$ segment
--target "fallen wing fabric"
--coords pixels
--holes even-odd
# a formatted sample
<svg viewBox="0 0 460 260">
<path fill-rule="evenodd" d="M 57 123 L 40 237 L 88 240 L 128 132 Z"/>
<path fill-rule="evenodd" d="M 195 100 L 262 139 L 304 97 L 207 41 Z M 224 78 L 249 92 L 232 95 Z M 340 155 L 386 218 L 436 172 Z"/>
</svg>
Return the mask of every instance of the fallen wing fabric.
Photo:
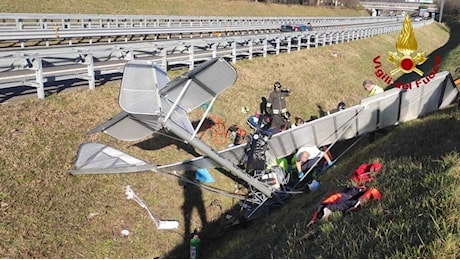
<svg viewBox="0 0 460 260">
<path fill-rule="evenodd" d="M 143 139 L 148 136 L 154 133 L 154 129 L 159 129 L 163 127 L 158 123 L 150 128 L 138 121 L 137 121 L 135 116 L 130 116 L 127 112 L 123 111 L 114 116 L 110 119 L 94 128 L 87 133 L 92 134 L 100 132 L 103 132 L 117 139 L 124 141 L 135 141 Z"/>
<path fill-rule="evenodd" d="M 69 171 L 73 174 L 89 174 L 112 173 L 124 173 L 139 172 L 151 170 L 156 170 L 156 166 L 145 162 L 120 151 L 116 149 L 100 143 L 85 143 L 80 146 L 75 163 L 75 170 Z"/>
</svg>

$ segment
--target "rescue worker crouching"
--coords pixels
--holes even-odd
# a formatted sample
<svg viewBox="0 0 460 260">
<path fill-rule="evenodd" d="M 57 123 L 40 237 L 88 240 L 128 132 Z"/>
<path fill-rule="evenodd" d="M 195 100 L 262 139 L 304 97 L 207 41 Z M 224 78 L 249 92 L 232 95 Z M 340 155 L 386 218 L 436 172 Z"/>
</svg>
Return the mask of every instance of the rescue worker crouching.
<svg viewBox="0 0 460 260">
<path fill-rule="evenodd" d="M 293 165 L 296 171 L 292 172 L 294 175 L 297 171 L 295 178 L 302 182 L 307 184 L 305 191 L 314 191 L 319 187 L 320 183 L 316 179 L 320 173 L 329 167 L 333 166 L 332 156 L 326 147 L 319 149 L 313 145 L 307 145 L 300 147 L 291 160 L 291 164 Z"/>
<path fill-rule="evenodd" d="M 289 128 L 289 117 L 290 115 L 287 109 L 286 105 L 286 101 L 285 97 L 289 96 L 292 92 L 288 89 L 282 89 L 281 82 L 275 82 L 273 91 L 271 92 L 267 101 L 266 108 L 267 106 L 267 111 L 271 116 L 271 129 L 283 130 Z"/>
<path fill-rule="evenodd" d="M 302 178 L 304 174 L 308 172 L 311 168 L 315 167 L 318 172 L 322 171 L 326 167 L 330 167 L 334 165 L 331 159 L 330 154 L 320 150 L 316 146 L 312 145 L 306 145 L 299 148 L 295 155 L 295 163 L 297 170 L 299 174 L 298 178 Z M 311 174 L 314 175 L 314 173 Z"/>
</svg>

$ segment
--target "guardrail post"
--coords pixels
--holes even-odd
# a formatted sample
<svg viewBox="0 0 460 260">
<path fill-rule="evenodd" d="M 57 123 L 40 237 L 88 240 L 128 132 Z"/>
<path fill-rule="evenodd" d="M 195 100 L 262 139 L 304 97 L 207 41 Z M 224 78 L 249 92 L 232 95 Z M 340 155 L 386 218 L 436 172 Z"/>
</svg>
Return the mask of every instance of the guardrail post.
<svg viewBox="0 0 460 260">
<path fill-rule="evenodd" d="M 95 88 L 95 77 L 94 66 L 93 55 L 90 53 L 88 53 L 85 58 L 85 64 L 87 64 L 87 70 L 88 74 L 87 77 L 89 85 L 89 89 L 92 90 L 96 89 Z"/>
<path fill-rule="evenodd" d="M 276 55 L 279 55 L 280 51 L 280 38 L 276 38 Z"/>
<path fill-rule="evenodd" d="M 211 45 L 212 53 L 212 58 L 216 58 L 217 56 L 217 45 L 218 44 L 214 43 Z"/>
<path fill-rule="evenodd" d="M 269 40 L 265 39 L 263 41 L 263 57 L 265 58 L 267 57 L 268 41 Z"/>
<path fill-rule="evenodd" d="M 236 63 L 237 53 L 237 46 L 236 41 L 233 41 L 232 44 L 232 63 L 234 64 Z"/>
<path fill-rule="evenodd" d="M 124 59 L 127 60 L 134 60 L 134 51 L 131 47 L 130 49 L 125 51 L 124 54 Z"/>
<path fill-rule="evenodd" d="M 296 39 L 297 41 L 297 46 L 296 46 L 298 51 L 300 51 L 300 48 L 302 44 L 302 37 L 301 35 L 297 35 Z"/>
<path fill-rule="evenodd" d="M 160 54 L 162 58 L 162 64 L 164 71 L 168 71 L 168 64 L 167 57 L 167 53 L 166 49 L 162 49 Z"/>
<path fill-rule="evenodd" d="M 297 39 L 297 51 L 300 51 L 301 49 L 302 39 L 301 35 L 298 35 L 296 39 Z"/>
<path fill-rule="evenodd" d="M 36 79 L 36 83 L 35 86 L 37 89 L 37 94 L 39 99 L 43 99 L 45 98 L 44 85 L 43 70 L 42 61 L 41 57 L 37 55 L 34 59 L 32 63 L 33 65 L 32 69 L 35 70 Z"/>
<path fill-rule="evenodd" d="M 292 40 L 292 37 L 289 36 L 288 39 L 287 53 L 290 53 L 291 52 L 291 48 L 292 42 L 291 44 Z"/>
<path fill-rule="evenodd" d="M 248 59 L 251 60 L 252 60 L 253 56 L 253 39 L 250 39 L 248 45 L 249 43 L 249 54 Z"/>
<path fill-rule="evenodd" d="M 18 30 L 22 30 L 24 25 L 23 26 L 23 21 L 20 17 L 19 19 L 16 19 L 17 28 Z"/>
<path fill-rule="evenodd" d="M 189 59 L 190 65 L 189 63 L 189 68 L 191 71 L 194 67 L 194 47 L 192 43 L 188 50 L 189 54 Z"/>
</svg>

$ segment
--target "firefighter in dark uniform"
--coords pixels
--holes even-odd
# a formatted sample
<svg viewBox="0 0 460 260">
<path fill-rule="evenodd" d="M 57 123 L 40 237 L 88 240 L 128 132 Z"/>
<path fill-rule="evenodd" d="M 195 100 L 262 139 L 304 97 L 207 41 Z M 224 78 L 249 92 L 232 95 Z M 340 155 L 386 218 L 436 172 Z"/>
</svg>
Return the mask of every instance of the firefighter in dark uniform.
<svg viewBox="0 0 460 260">
<path fill-rule="evenodd" d="M 276 129 L 283 130 L 289 127 L 289 114 L 286 107 L 286 102 L 285 97 L 289 96 L 291 92 L 289 89 L 281 89 L 281 85 L 280 82 L 274 82 L 274 90 L 270 94 L 266 104 L 268 113 L 271 115 L 271 124 L 270 129 Z"/>
</svg>

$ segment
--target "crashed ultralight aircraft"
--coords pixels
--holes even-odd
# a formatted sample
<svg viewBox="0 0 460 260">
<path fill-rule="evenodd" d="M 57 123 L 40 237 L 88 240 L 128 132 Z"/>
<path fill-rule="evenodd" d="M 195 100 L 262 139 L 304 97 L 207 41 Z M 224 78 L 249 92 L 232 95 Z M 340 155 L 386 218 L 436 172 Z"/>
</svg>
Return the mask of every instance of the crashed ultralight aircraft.
<svg viewBox="0 0 460 260">
<path fill-rule="evenodd" d="M 243 205 L 245 219 L 252 219 L 261 208 L 265 209 L 283 204 L 286 199 L 297 192 L 293 189 L 303 178 L 291 188 L 282 177 L 286 173 L 278 167 L 267 168 L 262 171 L 250 171 L 244 167 L 248 160 L 248 144 L 242 144 L 217 152 L 198 138 L 197 134 L 218 95 L 234 84 L 237 77 L 236 71 L 228 62 L 221 58 L 214 58 L 171 81 L 163 70 L 150 61 L 134 60 L 127 63 L 125 67 L 119 97 L 119 105 L 124 110 L 88 133 L 104 132 L 120 140 L 129 141 L 141 140 L 164 128 L 170 131 L 205 154 L 185 161 L 159 166 L 145 162 L 103 144 L 95 143 L 83 143 L 79 149 L 72 174 L 130 173 L 148 171 L 166 172 L 192 170 L 207 168 L 222 168 L 235 177 L 249 189 Z M 333 144 L 338 141 L 350 139 L 383 128 L 405 122 L 446 107 L 458 100 L 459 92 L 453 82 L 451 75 L 447 72 L 440 72 L 427 84 L 411 90 L 391 89 L 375 96 L 362 99 L 360 104 L 317 119 L 300 126 L 267 137 L 253 132 L 251 140 L 262 140 L 267 161 L 288 156 L 304 145 L 312 145 L 321 146 Z M 196 128 L 192 126 L 187 114 L 207 102 L 211 102 Z M 267 175 L 277 178 L 277 185 L 266 184 Z"/>
</svg>

